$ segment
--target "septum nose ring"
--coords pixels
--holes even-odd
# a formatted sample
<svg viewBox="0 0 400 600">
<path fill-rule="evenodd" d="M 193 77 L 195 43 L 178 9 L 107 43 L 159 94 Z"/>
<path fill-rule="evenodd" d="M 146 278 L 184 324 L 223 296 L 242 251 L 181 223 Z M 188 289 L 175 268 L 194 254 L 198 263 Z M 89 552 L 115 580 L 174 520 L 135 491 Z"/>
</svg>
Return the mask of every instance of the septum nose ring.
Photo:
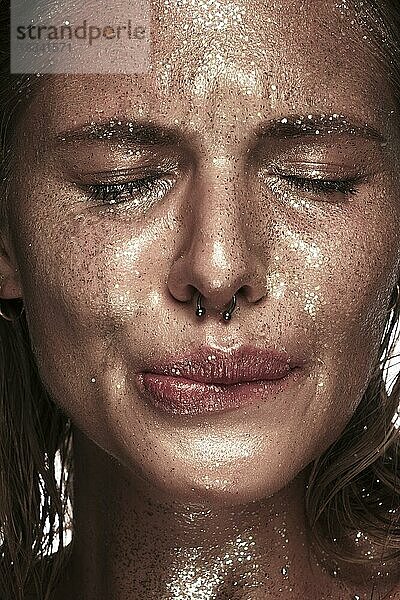
<svg viewBox="0 0 400 600">
<path fill-rule="evenodd" d="M 229 321 L 231 318 L 232 313 L 236 305 L 236 295 L 234 294 L 230 303 L 229 307 L 221 313 L 224 321 Z M 196 316 L 200 317 L 206 314 L 206 309 L 202 306 L 201 305 L 201 300 L 202 294 L 198 291 L 197 299 Z"/>
</svg>

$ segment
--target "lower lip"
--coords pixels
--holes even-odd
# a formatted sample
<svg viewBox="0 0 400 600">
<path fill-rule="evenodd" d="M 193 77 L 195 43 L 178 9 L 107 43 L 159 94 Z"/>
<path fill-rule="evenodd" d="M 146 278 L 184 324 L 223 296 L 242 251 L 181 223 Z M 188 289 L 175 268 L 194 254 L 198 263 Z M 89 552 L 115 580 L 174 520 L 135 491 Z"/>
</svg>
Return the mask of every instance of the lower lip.
<svg viewBox="0 0 400 600">
<path fill-rule="evenodd" d="M 155 407 L 171 414 L 182 415 L 195 415 L 213 412 L 220 412 L 239 408 L 258 400 L 266 394 L 273 394 L 282 391 L 295 380 L 296 369 L 292 369 L 285 377 L 278 379 L 239 383 L 231 385 L 211 384 L 206 384 L 183 378 L 142 372 L 139 376 L 139 382 L 147 392 L 146 396 Z"/>
</svg>

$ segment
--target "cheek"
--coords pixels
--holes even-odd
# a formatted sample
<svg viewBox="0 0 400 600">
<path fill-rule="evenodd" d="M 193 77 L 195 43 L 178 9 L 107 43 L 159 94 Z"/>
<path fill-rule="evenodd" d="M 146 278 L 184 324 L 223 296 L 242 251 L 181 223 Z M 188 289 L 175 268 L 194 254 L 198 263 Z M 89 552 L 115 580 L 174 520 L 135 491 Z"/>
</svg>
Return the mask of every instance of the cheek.
<svg viewBox="0 0 400 600">
<path fill-rule="evenodd" d="M 77 225 L 71 217 L 61 222 L 45 216 L 41 221 L 46 223 L 46 236 L 35 221 L 28 219 L 16 227 L 15 245 L 23 284 L 27 317 L 32 344 L 42 379 L 56 401 L 81 422 L 85 430 L 97 418 L 86 409 L 97 401 L 94 395 L 97 386 L 99 369 L 108 372 L 110 384 L 118 369 L 122 372 L 121 358 L 135 361 L 135 350 L 142 347 L 153 331 L 155 318 L 160 312 L 160 296 L 157 281 L 165 271 L 154 257 L 160 255 L 160 247 L 157 223 L 146 228 L 124 227 L 123 232 L 113 224 L 91 218 L 80 219 Z M 76 402 L 76 397 L 87 398 L 88 403 Z M 104 398 L 104 411 L 109 411 Z"/>
<path fill-rule="evenodd" d="M 331 219 L 314 237 L 320 249 L 319 266 L 312 277 L 307 279 L 306 288 L 312 291 L 318 283 L 320 296 L 318 307 L 309 324 L 310 330 L 316 329 L 316 395 L 312 404 L 311 425 L 305 428 L 314 429 L 313 437 L 317 439 L 315 425 L 319 422 L 329 441 L 334 441 L 352 415 L 365 391 L 373 371 L 377 365 L 379 349 L 388 315 L 386 309 L 394 281 L 394 276 L 399 273 L 400 251 L 400 240 L 398 226 L 400 209 L 392 206 L 386 198 L 369 197 Z M 300 264 L 296 267 L 301 272 L 307 272 Z"/>
<path fill-rule="evenodd" d="M 324 269 L 325 304 L 320 324 L 326 346 L 339 363 L 343 360 L 350 360 L 355 374 L 358 367 L 367 372 L 369 362 L 376 357 L 387 316 L 386 310 L 394 283 L 394 277 L 399 271 L 400 245 L 400 237 L 397 223 L 400 215 L 391 210 L 389 205 L 382 203 L 380 211 L 376 206 L 368 208 L 368 197 L 364 206 L 357 206 L 338 221 L 331 221 L 324 235 L 329 237 L 325 252 L 327 260 Z"/>
<path fill-rule="evenodd" d="M 158 299 L 151 296 L 154 289 L 154 274 L 159 272 L 159 247 L 157 226 L 136 228 L 132 226 L 122 236 L 119 230 L 106 223 L 96 222 L 91 218 L 75 227 L 71 226 L 72 217 L 62 228 L 57 224 L 48 223 L 49 232 L 44 239 L 41 231 L 35 228 L 25 232 L 20 229 L 16 243 L 19 250 L 20 269 L 27 294 L 28 311 L 31 319 L 38 331 L 49 322 L 65 323 L 65 334 L 77 336 L 82 330 L 91 331 L 97 326 L 101 332 L 112 326 L 119 327 L 136 319 L 144 310 L 149 311 Z M 46 308 L 47 320 L 43 320 L 44 308 Z"/>
</svg>

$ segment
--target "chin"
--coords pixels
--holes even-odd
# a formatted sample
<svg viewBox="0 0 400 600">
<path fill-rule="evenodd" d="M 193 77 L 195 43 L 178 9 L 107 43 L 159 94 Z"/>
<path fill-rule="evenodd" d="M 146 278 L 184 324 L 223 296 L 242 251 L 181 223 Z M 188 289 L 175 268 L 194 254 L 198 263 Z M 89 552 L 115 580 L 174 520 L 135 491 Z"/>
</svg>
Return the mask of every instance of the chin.
<svg viewBox="0 0 400 600">
<path fill-rule="evenodd" d="M 161 471 L 152 469 L 140 473 L 141 484 L 146 488 L 149 495 L 156 496 L 160 499 L 190 504 L 198 504 L 204 507 L 212 508 L 236 506 L 264 500 L 272 496 L 284 488 L 294 480 L 301 470 L 303 465 L 299 465 L 296 471 L 293 464 L 284 469 L 278 464 L 273 470 L 269 464 L 267 471 L 265 462 L 255 464 L 245 460 L 245 464 L 231 466 L 229 470 L 220 468 L 216 465 L 212 468 L 197 468 L 191 465 L 176 465 L 168 470 Z M 132 474 L 133 469 L 137 473 L 136 466 L 129 469 Z"/>
</svg>

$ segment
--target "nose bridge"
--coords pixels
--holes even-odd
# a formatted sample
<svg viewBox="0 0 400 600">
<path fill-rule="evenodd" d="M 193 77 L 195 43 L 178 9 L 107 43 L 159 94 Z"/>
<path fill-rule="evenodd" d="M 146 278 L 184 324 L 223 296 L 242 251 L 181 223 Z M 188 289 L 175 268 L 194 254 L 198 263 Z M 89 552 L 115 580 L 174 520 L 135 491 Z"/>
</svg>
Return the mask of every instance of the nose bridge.
<svg viewBox="0 0 400 600">
<path fill-rule="evenodd" d="M 191 199 L 193 213 L 190 248 L 187 256 L 190 270 L 190 283 L 215 305 L 220 308 L 228 302 L 241 286 L 250 284 L 256 270 L 256 258 L 251 252 L 251 227 L 244 209 L 246 205 L 246 182 L 243 166 L 238 157 L 225 151 L 219 151 L 202 162 L 197 170 Z"/>
<path fill-rule="evenodd" d="M 196 177 L 196 186 L 194 192 L 195 197 L 193 206 L 200 235 L 212 238 L 214 242 L 218 241 L 225 246 L 230 247 L 229 238 L 234 235 L 240 225 L 238 217 L 238 208 L 239 198 L 243 193 L 241 170 L 240 162 L 233 154 L 223 153 L 215 154 L 210 158 L 202 163 L 197 170 Z"/>
</svg>

